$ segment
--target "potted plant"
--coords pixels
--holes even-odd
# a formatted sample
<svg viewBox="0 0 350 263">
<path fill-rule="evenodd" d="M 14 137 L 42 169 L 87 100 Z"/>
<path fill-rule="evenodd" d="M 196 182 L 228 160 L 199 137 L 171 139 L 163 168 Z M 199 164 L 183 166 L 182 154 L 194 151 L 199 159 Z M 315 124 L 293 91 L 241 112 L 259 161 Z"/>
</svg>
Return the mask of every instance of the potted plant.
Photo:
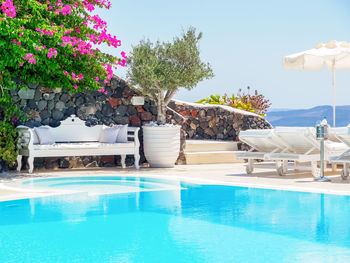
<svg viewBox="0 0 350 263">
<path fill-rule="evenodd" d="M 128 75 L 129 81 L 139 89 L 140 93 L 154 101 L 157 107 L 157 123 L 143 126 L 144 144 L 145 157 L 152 167 L 173 167 L 179 154 L 180 144 L 180 126 L 166 124 L 166 113 L 168 104 L 176 93 L 181 88 L 185 88 L 189 90 L 196 86 L 198 82 L 213 77 L 213 73 L 209 64 L 201 61 L 199 49 L 199 41 L 202 37 L 202 33 L 197 34 L 195 29 L 191 27 L 179 37 L 175 37 L 173 42 L 159 42 L 153 43 L 149 40 L 144 40 L 134 47 L 128 59 Z"/>
</svg>

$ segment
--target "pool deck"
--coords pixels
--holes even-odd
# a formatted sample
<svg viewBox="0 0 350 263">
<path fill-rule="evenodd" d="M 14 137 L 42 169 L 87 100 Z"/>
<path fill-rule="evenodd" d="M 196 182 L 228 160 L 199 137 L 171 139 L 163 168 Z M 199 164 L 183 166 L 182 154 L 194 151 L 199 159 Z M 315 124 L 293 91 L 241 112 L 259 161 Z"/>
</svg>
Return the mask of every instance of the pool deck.
<svg viewBox="0 0 350 263">
<path fill-rule="evenodd" d="M 173 168 L 143 168 L 136 170 L 133 168 L 123 169 L 114 167 L 110 168 L 81 169 L 65 170 L 47 170 L 37 172 L 31 175 L 24 173 L 19 173 L 13 172 L 0 174 L 0 201 L 4 201 L 68 193 L 63 191 L 39 190 L 29 188 L 20 184 L 25 180 L 36 178 L 50 177 L 89 176 L 130 176 L 153 177 L 182 180 L 202 184 L 220 184 L 259 188 L 277 189 L 284 190 L 309 192 L 333 194 L 344 195 L 350 195 L 350 179 L 344 180 L 339 176 L 340 172 L 326 174 L 331 180 L 331 182 L 315 182 L 310 173 L 290 173 L 285 176 L 278 176 L 273 169 L 256 170 L 252 175 L 245 174 L 245 166 L 241 163 L 235 163 L 233 164 L 212 164 L 190 165 L 180 165 Z"/>
</svg>

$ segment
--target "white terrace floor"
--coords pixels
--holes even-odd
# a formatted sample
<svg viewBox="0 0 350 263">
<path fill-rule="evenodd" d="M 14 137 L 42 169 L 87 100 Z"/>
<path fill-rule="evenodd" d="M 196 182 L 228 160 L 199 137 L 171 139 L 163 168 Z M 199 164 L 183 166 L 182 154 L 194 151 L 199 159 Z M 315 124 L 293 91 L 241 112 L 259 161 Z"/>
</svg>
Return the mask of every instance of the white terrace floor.
<svg viewBox="0 0 350 263">
<path fill-rule="evenodd" d="M 338 172 L 335 174 L 326 174 L 333 181 L 329 182 L 314 182 L 311 174 L 305 173 L 290 173 L 286 176 L 278 176 L 274 170 L 256 170 L 253 175 L 246 175 L 244 164 L 240 163 L 233 164 L 216 164 L 186 165 L 176 166 L 175 168 L 163 169 L 142 168 L 138 171 L 134 169 L 108 168 L 104 168 L 85 170 L 87 169 L 47 171 L 37 172 L 32 175 L 15 173 L 0 174 L 0 201 L 1 201 L 60 194 L 64 192 L 36 190 L 26 188 L 19 183 L 30 178 L 49 177 L 76 176 L 141 176 L 179 179 L 202 184 L 220 184 L 250 187 L 289 190 L 346 195 L 350 195 L 350 178 L 347 180 L 342 180 Z"/>
</svg>

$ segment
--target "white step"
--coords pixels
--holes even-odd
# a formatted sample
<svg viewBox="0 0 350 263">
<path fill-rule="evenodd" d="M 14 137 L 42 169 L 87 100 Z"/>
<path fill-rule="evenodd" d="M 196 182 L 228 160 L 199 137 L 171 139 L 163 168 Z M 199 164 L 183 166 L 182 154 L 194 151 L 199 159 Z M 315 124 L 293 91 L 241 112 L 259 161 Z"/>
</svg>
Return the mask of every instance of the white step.
<svg viewBox="0 0 350 263">
<path fill-rule="evenodd" d="M 186 140 L 186 143 L 185 152 L 200 152 L 221 151 L 238 151 L 237 142 L 229 141 L 199 140 Z"/>
<path fill-rule="evenodd" d="M 206 152 L 185 152 L 186 162 L 186 164 L 206 164 L 227 163 L 240 163 L 245 161 L 242 159 L 237 159 L 236 156 L 237 153 L 241 153 L 241 151 L 208 151 Z"/>
</svg>

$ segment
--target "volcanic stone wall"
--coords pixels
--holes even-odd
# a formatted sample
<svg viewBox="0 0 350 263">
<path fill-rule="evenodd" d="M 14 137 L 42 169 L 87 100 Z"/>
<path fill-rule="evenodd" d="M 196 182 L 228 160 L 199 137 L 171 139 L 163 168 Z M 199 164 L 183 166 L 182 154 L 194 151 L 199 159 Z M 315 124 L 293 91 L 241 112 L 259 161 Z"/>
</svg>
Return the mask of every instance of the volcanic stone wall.
<svg viewBox="0 0 350 263">
<path fill-rule="evenodd" d="M 115 76 L 110 82 L 105 85 L 108 94 L 101 93 L 97 91 L 70 94 L 66 90 L 46 88 L 35 84 L 29 85 L 27 89 L 11 90 L 11 94 L 14 102 L 28 115 L 28 120 L 22 123 L 18 121 L 17 125 L 25 125 L 29 127 L 35 127 L 43 125 L 48 125 L 52 127 L 58 127 L 61 121 L 73 114 L 77 115 L 80 119 L 85 120 L 87 126 L 93 126 L 99 124 L 109 125 L 114 124 L 128 124 L 131 126 L 141 126 L 146 123 L 156 120 L 157 109 L 152 102 L 146 100 L 144 106 L 133 106 L 130 99 L 135 95 L 137 95 L 135 91 L 128 86 L 125 81 Z M 120 165 L 120 156 L 92 156 L 90 157 L 45 158 L 35 158 L 35 168 L 41 168 L 45 167 L 49 169 L 58 168 L 70 168 Z M 139 133 L 140 143 L 141 163 L 146 162 L 143 153 L 142 132 Z M 126 165 L 132 165 L 134 161 L 132 156 L 128 156 L 126 160 Z"/>
<path fill-rule="evenodd" d="M 174 110 L 168 118 L 176 120 L 178 122 L 182 122 L 182 128 L 186 134 L 187 139 L 223 140 L 232 141 L 238 141 L 238 135 L 241 130 L 252 129 L 267 129 L 272 127 L 270 123 L 258 115 L 240 110 L 228 106 L 218 105 L 204 105 L 173 100 L 169 106 Z"/>
<path fill-rule="evenodd" d="M 35 84 L 29 85 L 27 89 L 10 90 L 13 100 L 29 116 L 26 122 L 17 121 L 16 125 L 25 125 L 31 127 L 46 125 L 53 127 L 59 126 L 61 121 L 73 114 L 86 121 L 87 126 L 93 126 L 99 124 L 109 125 L 114 124 L 128 124 L 132 126 L 140 126 L 156 119 L 157 109 L 152 101 L 146 100 L 144 106 L 134 106 L 131 102 L 132 97 L 139 94 L 123 80 L 115 76 L 105 85 L 108 95 L 96 91 L 90 92 L 70 94 L 65 90 L 48 88 Z M 181 142 L 181 151 L 178 163 L 185 163 L 183 152 L 185 139 L 231 140 L 236 141 L 240 130 L 251 129 L 263 129 L 272 127 L 269 123 L 257 115 L 220 105 L 205 105 L 188 103 L 175 100 L 170 103 L 167 118 L 168 122 L 182 125 Z M 86 157 L 44 158 L 35 158 L 35 169 L 45 168 L 49 169 L 64 168 L 94 167 L 99 166 L 106 167 L 120 165 L 120 156 L 91 156 Z M 146 162 L 143 152 L 142 130 L 139 134 L 141 163 Z M 127 156 L 126 165 L 133 165 L 134 161 L 132 156 Z M 2 170 L 0 161 L 0 171 Z"/>
</svg>

